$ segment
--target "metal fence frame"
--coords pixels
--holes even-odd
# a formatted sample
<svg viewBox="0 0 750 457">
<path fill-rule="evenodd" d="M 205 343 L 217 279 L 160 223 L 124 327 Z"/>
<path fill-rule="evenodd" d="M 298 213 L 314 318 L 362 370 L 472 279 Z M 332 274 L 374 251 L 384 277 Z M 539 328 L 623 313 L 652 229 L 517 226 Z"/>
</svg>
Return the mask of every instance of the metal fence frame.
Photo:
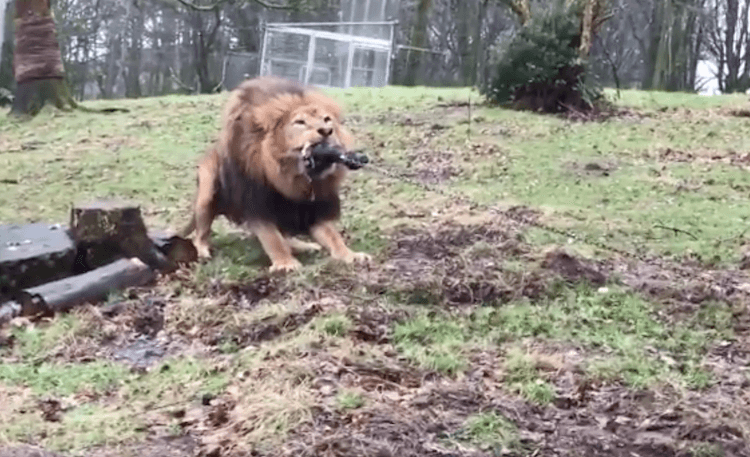
<svg viewBox="0 0 750 457">
<path fill-rule="evenodd" d="M 395 27 L 399 21 L 383 21 L 379 22 L 317 22 L 295 23 L 269 23 L 265 24 L 259 67 L 260 76 L 270 75 L 270 63 L 266 63 L 268 40 L 269 32 L 281 32 L 309 37 L 307 61 L 300 60 L 295 62 L 303 63 L 300 70 L 300 80 L 308 85 L 314 66 L 316 43 L 316 38 L 322 38 L 349 44 L 348 53 L 347 70 L 344 84 L 344 88 L 351 88 L 351 79 L 353 67 L 354 53 L 356 48 L 387 52 L 385 74 L 385 86 L 390 83 L 391 62 L 393 57 L 393 45 L 395 33 Z M 390 39 L 372 38 L 348 33 L 332 32 L 316 29 L 309 29 L 305 27 L 333 27 L 346 25 L 357 26 L 390 25 Z M 331 87 L 325 85 L 317 84 L 322 87 Z M 290 59 L 276 59 L 288 61 Z"/>
</svg>

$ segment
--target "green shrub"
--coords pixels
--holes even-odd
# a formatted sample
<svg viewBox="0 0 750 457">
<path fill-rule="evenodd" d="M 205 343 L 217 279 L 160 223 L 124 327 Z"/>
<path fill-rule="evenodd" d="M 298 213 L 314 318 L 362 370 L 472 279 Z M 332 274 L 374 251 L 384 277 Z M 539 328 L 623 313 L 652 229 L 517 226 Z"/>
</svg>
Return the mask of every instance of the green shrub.
<svg viewBox="0 0 750 457">
<path fill-rule="evenodd" d="M 495 57 L 495 66 L 494 77 L 482 87 L 482 94 L 491 101 L 498 103 L 512 103 L 516 108 L 554 112 L 562 112 L 571 109 L 588 111 L 601 96 L 601 89 L 586 84 L 585 77 L 586 69 L 584 65 L 578 62 L 578 48 L 580 41 L 580 22 L 578 11 L 564 6 L 560 1 L 537 13 L 513 38 L 499 48 Z"/>
</svg>

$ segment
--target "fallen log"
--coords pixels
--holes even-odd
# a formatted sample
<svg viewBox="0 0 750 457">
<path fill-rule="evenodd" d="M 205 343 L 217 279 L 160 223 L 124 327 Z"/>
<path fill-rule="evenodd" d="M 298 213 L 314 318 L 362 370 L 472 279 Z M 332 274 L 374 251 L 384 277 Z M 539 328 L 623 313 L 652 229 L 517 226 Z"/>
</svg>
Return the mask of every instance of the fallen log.
<svg viewBox="0 0 750 457">
<path fill-rule="evenodd" d="M 21 291 L 13 300 L 0 305 L 0 325 L 16 317 L 65 312 L 78 305 L 99 301 L 105 298 L 110 291 L 135 286 L 144 285 L 156 277 L 154 271 L 146 264 L 137 258 L 119 259 L 110 264 L 85 273 Z"/>
</svg>

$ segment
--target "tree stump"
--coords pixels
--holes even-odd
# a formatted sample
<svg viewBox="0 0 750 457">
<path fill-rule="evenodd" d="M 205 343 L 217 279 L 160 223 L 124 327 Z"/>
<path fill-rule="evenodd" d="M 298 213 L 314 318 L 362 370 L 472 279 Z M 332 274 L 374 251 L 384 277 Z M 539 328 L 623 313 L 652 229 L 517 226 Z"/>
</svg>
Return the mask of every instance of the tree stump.
<svg viewBox="0 0 750 457">
<path fill-rule="evenodd" d="M 63 227 L 41 223 L 17 225 L 0 225 L 0 295 L 7 295 L 10 291 L 22 288 L 32 287 L 68 276 L 72 273 L 76 252 L 75 244 L 68 233 Z"/>
<path fill-rule="evenodd" d="M 139 207 L 131 204 L 111 201 L 98 201 L 87 204 L 75 206 L 71 211 L 70 228 L 73 237 L 84 255 L 78 257 L 85 262 L 88 268 L 95 268 L 122 257 L 136 257 L 153 268 L 163 270 L 173 270 L 177 266 L 161 252 L 157 248 L 149 236 Z"/>
</svg>

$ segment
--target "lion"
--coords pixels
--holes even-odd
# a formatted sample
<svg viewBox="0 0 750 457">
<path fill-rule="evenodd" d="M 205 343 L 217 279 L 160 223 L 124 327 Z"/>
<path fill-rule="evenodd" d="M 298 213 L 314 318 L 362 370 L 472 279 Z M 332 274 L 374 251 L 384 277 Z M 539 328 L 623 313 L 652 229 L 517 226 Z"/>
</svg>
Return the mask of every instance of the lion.
<svg viewBox="0 0 750 457">
<path fill-rule="evenodd" d="M 223 110 L 218 138 L 208 149 L 197 167 L 197 191 L 193 204 L 191 220 L 179 234 L 186 238 L 194 231 L 193 243 L 200 258 L 211 258 L 210 228 L 216 217 L 222 215 L 234 224 L 246 227 L 256 236 L 271 261 L 270 271 L 292 271 L 302 266 L 292 252 L 326 249 L 333 259 L 349 263 L 371 261 L 369 254 L 351 251 L 333 224 L 341 217 L 340 188 L 348 169 L 337 162 L 313 179 L 305 171 L 304 155 L 311 146 L 326 141 L 331 146 L 351 150 L 355 139 L 342 124 L 342 110 L 336 102 L 315 89 L 290 80 L 273 77 L 260 77 L 244 81 L 231 92 Z M 293 238 L 300 235 L 310 236 L 316 243 L 310 243 Z"/>
</svg>

